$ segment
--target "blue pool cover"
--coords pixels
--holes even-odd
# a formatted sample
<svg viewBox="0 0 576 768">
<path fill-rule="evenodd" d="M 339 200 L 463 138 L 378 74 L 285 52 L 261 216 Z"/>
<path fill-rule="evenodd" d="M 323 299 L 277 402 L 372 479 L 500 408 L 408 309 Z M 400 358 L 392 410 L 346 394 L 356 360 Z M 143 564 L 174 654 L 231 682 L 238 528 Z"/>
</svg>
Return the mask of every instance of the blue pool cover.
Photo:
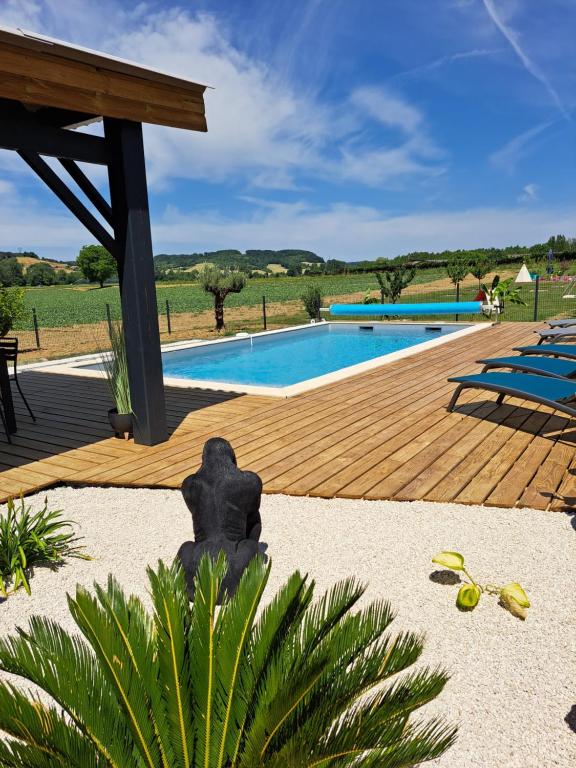
<svg viewBox="0 0 576 768">
<path fill-rule="evenodd" d="M 350 316 L 360 316 L 391 315 L 398 316 L 421 315 L 462 314 L 477 314 L 481 312 L 482 302 L 478 301 L 471 301 L 467 302 L 420 303 L 402 304 L 334 304 L 329 307 L 331 315 Z"/>
</svg>

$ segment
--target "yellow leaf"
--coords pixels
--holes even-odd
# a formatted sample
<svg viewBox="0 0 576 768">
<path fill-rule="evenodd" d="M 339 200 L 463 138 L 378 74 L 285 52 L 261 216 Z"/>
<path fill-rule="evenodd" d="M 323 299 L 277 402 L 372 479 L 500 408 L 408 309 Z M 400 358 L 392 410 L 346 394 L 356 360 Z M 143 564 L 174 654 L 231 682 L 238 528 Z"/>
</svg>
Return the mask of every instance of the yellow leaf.
<svg viewBox="0 0 576 768">
<path fill-rule="evenodd" d="M 432 558 L 432 563 L 438 564 L 455 571 L 464 571 L 464 560 L 463 556 L 456 552 L 448 551 L 443 551 Z"/>
<path fill-rule="evenodd" d="M 519 583 L 515 582 L 514 583 L 510 583 L 503 587 L 501 591 L 501 596 L 505 594 L 513 599 L 523 608 L 530 608 L 530 602 L 525 592 Z"/>
<path fill-rule="evenodd" d="M 462 584 L 458 593 L 456 603 L 457 607 L 463 610 L 471 610 L 475 608 L 479 601 L 481 594 L 481 588 L 474 584 Z"/>
</svg>

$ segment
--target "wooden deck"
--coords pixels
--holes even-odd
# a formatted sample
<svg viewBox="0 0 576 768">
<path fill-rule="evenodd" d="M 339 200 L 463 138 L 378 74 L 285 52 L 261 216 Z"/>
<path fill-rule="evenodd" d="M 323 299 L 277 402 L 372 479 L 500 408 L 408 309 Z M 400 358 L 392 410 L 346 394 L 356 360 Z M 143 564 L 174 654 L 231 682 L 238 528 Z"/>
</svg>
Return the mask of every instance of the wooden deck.
<svg viewBox="0 0 576 768">
<path fill-rule="evenodd" d="M 15 392 L 19 429 L 12 446 L 0 442 L 0 498 L 34 491 L 59 483 L 159 487 L 178 487 L 184 477 L 199 466 L 202 447 L 207 437 L 219 435 L 229 439 L 236 451 L 240 466 L 260 473 L 267 493 L 374 499 L 452 501 L 460 503 L 564 509 L 576 504 L 576 424 L 566 417 L 515 399 L 498 407 L 492 394 L 469 390 L 462 395 L 457 413 L 449 414 L 445 407 L 454 386 L 446 382 L 447 376 L 477 371 L 476 358 L 504 354 L 520 343 L 534 343 L 534 325 L 510 323 L 465 337 L 380 368 L 289 399 L 282 399 L 172 388 L 166 392 L 171 437 L 168 442 L 151 448 L 112 438 L 105 413 L 110 405 L 105 382 L 38 371 L 21 373 L 21 383 L 39 420 L 34 425 Z"/>
</svg>

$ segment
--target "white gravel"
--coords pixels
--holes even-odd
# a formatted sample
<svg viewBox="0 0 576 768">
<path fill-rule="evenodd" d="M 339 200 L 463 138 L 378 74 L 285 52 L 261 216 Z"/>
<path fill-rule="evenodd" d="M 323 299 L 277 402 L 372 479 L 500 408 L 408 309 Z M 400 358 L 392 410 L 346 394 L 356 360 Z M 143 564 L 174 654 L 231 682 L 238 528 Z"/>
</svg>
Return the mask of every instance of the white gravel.
<svg viewBox="0 0 576 768">
<path fill-rule="evenodd" d="M 426 709 L 428 714 L 439 713 L 460 724 L 458 743 L 433 765 L 443 768 L 567 768 L 576 764 L 576 535 L 570 516 L 549 512 L 472 507 L 447 504 L 350 501 L 276 496 L 262 497 L 263 539 L 274 562 L 268 595 L 297 567 L 316 578 L 319 590 L 352 573 L 369 584 L 367 600 L 383 596 L 390 599 L 399 614 L 392 627 L 426 631 L 427 640 L 423 663 L 444 665 L 453 675 L 442 696 Z M 77 522 L 88 552 L 97 558 L 91 562 L 71 560 L 57 572 L 40 569 L 32 580 L 32 598 L 22 591 L 0 605 L 0 632 L 10 633 L 35 613 L 50 615 L 72 630 L 64 595 L 78 582 L 88 585 L 94 580 L 103 581 L 112 570 L 127 590 L 146 595 L 145 567 L 161 558 L 170 561 L 182 541 L 191 537 L 191 520 L 179 492 L 159 490 L 64 488 L 48 491 L 50 505 L 64 508 L 66 515 Z M 487 596 L 473 613 L 463 614 L 454 607 L 457 586 L 436 583 L 428 578 L 435 569 L 429 558 L 443 548 L 463 552 L 470 571 L 478 580 L 492 583 L 521 582 L 533 603 L 527 621 L 516 620 Z M 40 495 L 31 503 L 39 503 L 45 494 Z"/>
</svg>

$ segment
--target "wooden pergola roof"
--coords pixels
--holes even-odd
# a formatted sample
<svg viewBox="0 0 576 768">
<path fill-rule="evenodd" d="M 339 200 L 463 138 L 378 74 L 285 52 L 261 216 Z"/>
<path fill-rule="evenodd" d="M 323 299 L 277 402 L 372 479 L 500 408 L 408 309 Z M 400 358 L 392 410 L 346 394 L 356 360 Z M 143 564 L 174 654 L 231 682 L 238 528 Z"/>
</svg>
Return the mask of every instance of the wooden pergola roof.
<svg viewBox="0 0 576 768">
<path fill-rule="evenodd" d="M 167 435 L 163 380 L 142 130 L 142 122 L 198 131 L 207 131 L 203 96 L 206 86 L 111 56 L 25 31 L 0 27 L 0 148 L 14 150 L 32 170 L 99 242 L 113 254 L 117 262 L 133 418 L 135 442 L 149 445 L 164 441 Z M 109 199 L 96 187 L 80 167 L 77 162 L 105 165 L 108 175 Z M 55 157 L 67 176 L 71 177 L 98 214 L 93 213 L 43 156 Z M 100 119 L 105 123 L 102 137 L 70 129 Z M 8 430 L 16 431 L 16 422 L 11 417 Z"/>
<path fill-rule="evenodd" d="M 207 86 L 111 56 L 33 33 L 0 26 L 0 97 L 18 101 L 41 117 L 43 110 L 48 123 L 51 108 L 70 111 L 66 118 L 73 125 L 105 116 L 199 131 L 207 131 L 203 95 Z"/>
</svg>

